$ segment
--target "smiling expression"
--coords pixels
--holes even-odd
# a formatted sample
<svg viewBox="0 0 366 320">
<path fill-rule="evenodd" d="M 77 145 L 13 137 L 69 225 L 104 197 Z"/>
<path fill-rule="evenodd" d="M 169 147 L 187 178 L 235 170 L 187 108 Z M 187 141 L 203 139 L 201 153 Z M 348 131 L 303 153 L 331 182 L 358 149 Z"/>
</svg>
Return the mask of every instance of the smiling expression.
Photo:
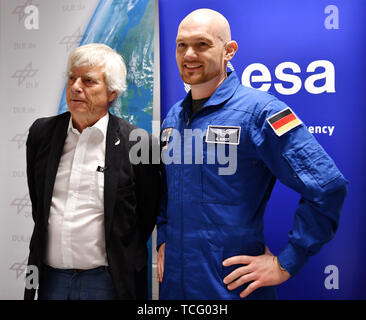
<svg viewBox="0 0 366 320">
<path fill-rule="evenodd" d="M 225 44 L 214 32 L 214 28 L 212 24 L 190 21 L 190 23 L 182 23 L 179 28 L 176 40 L 176 58 L 181 77 L 184 82 L 193 85 L 205 83 L 205 82 L 217 79 L 221 81 L 226 75 L 224 64 L 225 50 Z"/>
</svg>

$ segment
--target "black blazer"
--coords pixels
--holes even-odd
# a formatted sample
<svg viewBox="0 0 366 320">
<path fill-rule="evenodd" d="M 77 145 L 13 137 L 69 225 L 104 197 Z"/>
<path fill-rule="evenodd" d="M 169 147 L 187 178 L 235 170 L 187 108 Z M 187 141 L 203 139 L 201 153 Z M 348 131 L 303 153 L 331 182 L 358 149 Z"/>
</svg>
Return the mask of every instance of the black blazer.
<svg viewBox="0 0 366 320">
<path fill-rule="evenodd" d="M 107 129 L 105 164 L 108 168 L 104 173 L 104 217 L 107 258 L 113 282 L 119 299 L 147 299 L 147 243 L 155 224 L 156 216 L 158 212 L 160 181 L 159 165 L 145 164 L 132 165 L 129 159 L 129 151 L 135 142 L 129 142 L 129 133 L 136 127 L 119 118 L 109 114 L 109 121 Z M 30 128 L 27 143 L 27 173 L 29 192 L 32 204 L 32 214 L 35 225 L 30 243 L 30 251 L 28 265 L 37 265 L 39 272 L 39 279 L 42 279 L 43 263 L 46 251 L 48 223 L 52 194 L 59 163 L 67 133 L 70 113 L 66 112 L 60 115 L 36 120 Z M 35 289 L 25 289 L 25 299 L 35 299 Z M 150 158 L 152 140 L 149 134 Z"/>
</svg>

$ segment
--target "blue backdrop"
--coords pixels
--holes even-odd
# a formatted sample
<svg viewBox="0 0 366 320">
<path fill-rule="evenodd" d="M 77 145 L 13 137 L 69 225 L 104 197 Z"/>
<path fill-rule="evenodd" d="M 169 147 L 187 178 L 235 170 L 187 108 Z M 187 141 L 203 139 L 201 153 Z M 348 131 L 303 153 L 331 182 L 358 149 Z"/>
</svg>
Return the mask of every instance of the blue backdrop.
<svg viewBox="0 0 366 320">
<path fill-rule="evenodd" d="M 159 0 L 160 27 L 161 83 L 161 112 L 163 120 L 170 107 L 186 94 L 175 61 L 175 39 L 179 22 L 190 12 L 199 8 L 210 8 L 221 12 L 230 22 L 233 39 L 239 43 L 239 50 L 231 63 L 240 78 L 244 74 L 244 82 L 256 88 L 267 89 L 290 106 L 308 127 L 314 129 L 314 136 L 332 157 L 349 182 L 349 191 L 341 217 L 339 228 L 334 239 L 323 247 L 319 254 L 311 258 L 299 275 L 283 284 L 278 289 L 280 299 L 366 299 L 364 271 L 366 267 L 364 253 L 366 216 L 361 203 L 365 189 L 365 126 L 362 119 L 366 112 L 365 63 L 366 51 L 365 37 L 366 1 L 358 0 L 339 1 L 311 0 L 241 0 L 191 0 L 179 1 Z M 292 227 L 293 216 L 300 196 L 277 181 L 265 215 L 265 233 L 267 245 L 274 254 L 278 254 L 287 243 L 287 233 Z M 339 273 L 339 289 L 327 289 L 325 283 L 329 274 L 324 269 L 330 265 L 336 266 Z M 255 76 L 262 76 L 262 81 L 256 82 Z M 323 133 L 317 133 L 318 128 L 323 128 Z"/>
</svg>

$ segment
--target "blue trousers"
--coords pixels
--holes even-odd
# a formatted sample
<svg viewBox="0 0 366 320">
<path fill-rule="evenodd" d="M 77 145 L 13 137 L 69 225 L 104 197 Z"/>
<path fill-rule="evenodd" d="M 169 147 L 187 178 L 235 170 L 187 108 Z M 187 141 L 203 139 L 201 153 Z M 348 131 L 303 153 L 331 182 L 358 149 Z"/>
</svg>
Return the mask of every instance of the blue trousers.
<svg viewBox="0 0 366 320">
<path fill-rule="evenodd" d="M 104 266 L 88 270 L 68 269 L 56 269 L 49 266 L 45 266 L 40 281 L 38 293 L 38 299 L 41 300 L 113 300 L 117 298 L 116 294 L 108 268 Z"/>
</svg>

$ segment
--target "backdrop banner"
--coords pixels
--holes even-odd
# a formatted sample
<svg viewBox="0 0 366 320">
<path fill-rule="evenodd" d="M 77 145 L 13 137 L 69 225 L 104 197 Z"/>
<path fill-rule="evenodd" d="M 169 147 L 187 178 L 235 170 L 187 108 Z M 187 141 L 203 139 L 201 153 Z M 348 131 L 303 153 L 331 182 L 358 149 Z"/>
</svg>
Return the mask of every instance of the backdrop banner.
<svg viewBox="0 0 366 320">
<path fill-rule="evenodd" d="M 366 299 L 365 288 L 366 282 L 364 275 L 366 263 L 362 251 L 365 240 L 366 217 L 362 204 L 365 187 L 365 125 L 361 124 L 366 113 L 365 67 L 366 46 L 365 35 L 366 2 L 359 0 L 339 1 L 311 0 L 295 1 L 291 0 L 269 1 L 247 0 L 243 1 L 229 0 L 191 0 L 179 1 L 159 0 L 160 28 L 161 82 L 161 115 L 163 120 L 174 103 L 185 96 L 186 89 L 179 75 L 175 59 L 175 40 L 179 23 L 190 12 L 199 8 L 209 8 L 219 11 L 227 18 L 231 26 L 232 38 L 238 42 L 239 49 L 229 67 L 235 70 L 244 85 L 270 92 L 290 106 L 333 159 L 349 182 L 349 192 L 342 212 L 339 228 L 334 239 L 323 247 L 317 255 L 311 258 L 301 273 L 278 287 L 279 299 Z M 298 194 L 278 182 L 275 186 L 265 214 L 265 242 L 274 254 L 278 254 L 287 242 L 287 233 L 292 227 L 294 213 L 300 198 Z"/>
</svg>

